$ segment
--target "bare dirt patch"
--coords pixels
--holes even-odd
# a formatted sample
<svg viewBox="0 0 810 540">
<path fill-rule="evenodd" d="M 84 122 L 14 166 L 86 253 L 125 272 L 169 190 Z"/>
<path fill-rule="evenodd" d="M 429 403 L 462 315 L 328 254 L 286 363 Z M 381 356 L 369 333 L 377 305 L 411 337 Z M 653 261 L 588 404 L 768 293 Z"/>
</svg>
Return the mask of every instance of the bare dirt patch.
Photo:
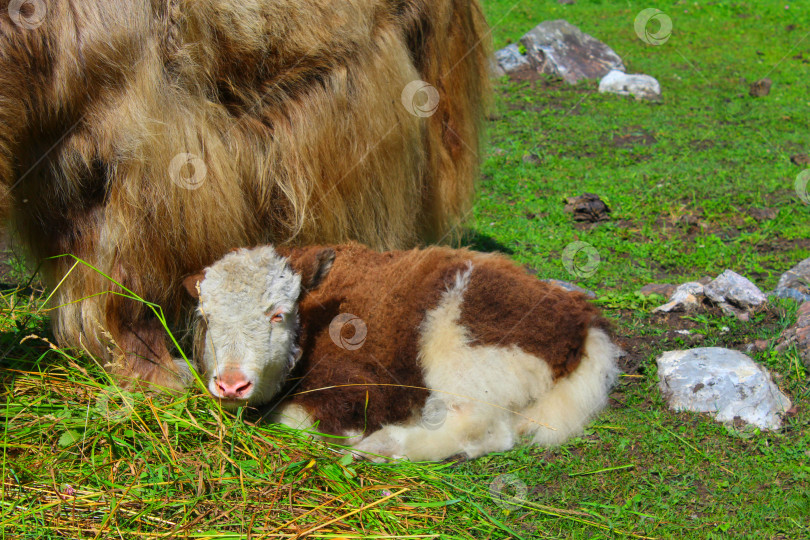
<svg viewBox="0 0 810 540">
<path fill-rule="evenodd" d="M 627 374 L 643 373 L 651 360 L 662 351 L 705 346 L 726 347 L 748 353 L 747 347 L 755 341 L 758 333 L 765 332 L 769 335 L 778 335 L 783 328 L 784 314 L 777 308 L 769 307 L 763 312 L 764 316 L 759 321 L 742 324 L 735 324 L 731 320 L 725 330 L 707 329 L 704 323 L 694 320 L 699 315 L 711 320 L 718 320 L 723 317 L 722 311 L 717 307 L 705 302 L 698 311 L 691 313 L 655 313 L 632 329 L 617 327 L 615 333 L 616 342 L 628 353 L 620 359 L 620 367 Z M 613 313 L 620 320 L 630 321 L 638 315 L 630 310 L 619 310 Z"/>
<path fill-rule="evenodd" d="M 638 126 L 630 126 L 621 133 L 613 134 L 609 144 L 614 148 L 632 148 L 638 146 L 648 146 L 658 143 L 657 139 L 653 133 Z"/>
</svg>

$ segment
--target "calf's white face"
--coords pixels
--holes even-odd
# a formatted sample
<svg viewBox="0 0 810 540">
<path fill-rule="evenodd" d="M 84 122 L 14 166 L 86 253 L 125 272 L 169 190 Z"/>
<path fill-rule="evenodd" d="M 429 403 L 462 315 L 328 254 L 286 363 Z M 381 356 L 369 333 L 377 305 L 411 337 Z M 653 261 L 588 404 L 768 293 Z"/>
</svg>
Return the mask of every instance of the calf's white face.
<svg viewBox="0 0 810 540">
<path fill-rule="evenodd" d="M 204 277 L 189 278 L 185 284 L 193 296 L 199 282 L 199 313 L 207 327 L 202 365 L 207 379 L 207 388 L 227 409 L 249 404 L 254 405 L 269 401 L 279 390 L 296 359 L 298 352 L 297 339 L 299 326 L 297 304 L 301 289 L 301 278 L 270 246 L 238 250 L 227 255 L 205 270 Z"/>
</svg>

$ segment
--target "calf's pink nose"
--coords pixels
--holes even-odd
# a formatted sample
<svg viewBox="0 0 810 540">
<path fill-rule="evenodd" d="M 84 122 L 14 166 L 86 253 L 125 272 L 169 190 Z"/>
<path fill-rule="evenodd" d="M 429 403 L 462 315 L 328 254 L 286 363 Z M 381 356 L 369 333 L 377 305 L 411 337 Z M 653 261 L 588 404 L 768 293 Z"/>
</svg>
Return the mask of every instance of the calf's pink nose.
<svg viewBox="0 0 810 540">
<path fill-rule="evenodd" d="M 231 370 L 223 373 L 215 379 L 216 386 L 222 398 L 242 399 L 248 396 L 251 390 L 253 385 L 241 371 L 237 370 Z"/>
</svg>

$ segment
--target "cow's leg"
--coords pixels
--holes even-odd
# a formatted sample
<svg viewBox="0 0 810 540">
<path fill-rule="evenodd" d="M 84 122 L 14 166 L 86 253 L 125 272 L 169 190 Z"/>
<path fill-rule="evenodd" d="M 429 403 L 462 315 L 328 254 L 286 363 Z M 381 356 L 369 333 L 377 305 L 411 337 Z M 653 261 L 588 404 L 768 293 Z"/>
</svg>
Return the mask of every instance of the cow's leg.
<svg viewBox="0 0 810 540">
<path fill-rule="evenodd" d="M 118 350 L 113 353 L 112 371 L 123 387 L 142 387 L 165 390 L 180 390 L 190 385 L 194 379 L 184 359 L 175 359 L 169 352 L 166 342 L 167 336 L 165 330 L 156 318 L 139 318 L 141 319 L 116 321 L 117 329 L 110 331 Z"/>
<path fill-rule="evenodd" d="M 283 424 L 292 428 L 305 431 L 314 438 L 340 445 L 353 446 L 364 437 L 360 432 L 351 432 L 347 433 L 342 436 L 332 436 L 318 431 L 317 419 L 303 406 L 297 403 L 291 401 L 287 401 L 278 406 L 270 416 L 270 421 Z"/>
<path fill-rule="evenodd" d="M 154 313 L 143 303 L 115 293 L 108 293 L 105 305 L 105 320 L 112 342 L 109 352 L 112 354 L 111 371 L 124 387 L 142 387 L 167 390 L 180 390 L 192 384 L 193 376 L 185 360 L 176 358 L 170 354 L 168 346 L 168 333 Z M 113 266 L 112 278 L 131 290 L 138 291 L 143 289 L 140 280 L 127 273 L 119 263 Z"/>
</svg>

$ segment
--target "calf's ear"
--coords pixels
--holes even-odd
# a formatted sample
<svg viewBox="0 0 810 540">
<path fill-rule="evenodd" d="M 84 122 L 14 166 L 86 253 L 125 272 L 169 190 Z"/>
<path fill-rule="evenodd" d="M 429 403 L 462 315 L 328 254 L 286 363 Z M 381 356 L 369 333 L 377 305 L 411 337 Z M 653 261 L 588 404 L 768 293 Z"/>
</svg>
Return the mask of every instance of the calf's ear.
<svg viewBox="0 0 810 540">
<path fill-rule="evenodd" d="M 199 284 L 203 281 L 204 277 L 204 273 L 199 273 L 192 275 L 185 278 L 182 283 L 184 287 L 190 296 L 195 299 L 199 299 Z"/>
<path fill-rule="evenodd" d="M 311 272 L 307 276 L 302 275 L 302 289 L 306 289 L 306 291 L 311 291 L 319 287 L 330 271 L 334 262 L 336 255 L 335 250 L 331 248 L 323 248 L 316 252 L 314 257 L 314 261 L 310 264 Z"/>
<path fill-rule="evenodd" d="M 332 266 L 335 262 L 335 250 L 331 248 L 325 248 L 318 252 L 316 258 L 318 262 L 318 268 L 310 281 L 309 290 L 313 289 L 320 286 L 323 281 L 332 269 Z"/>
<path fill-rule="evenodd" d="M 301 297 L 314 290 L 320 286 L 328 274 L 332 267 L 336 254 L 334 249 L 321 247 L 308 247 L 310 248 L 297 249 L 293 250 L 289 255 L 288 261 L 291 267 L 301 278 Z"/>
</svg>

